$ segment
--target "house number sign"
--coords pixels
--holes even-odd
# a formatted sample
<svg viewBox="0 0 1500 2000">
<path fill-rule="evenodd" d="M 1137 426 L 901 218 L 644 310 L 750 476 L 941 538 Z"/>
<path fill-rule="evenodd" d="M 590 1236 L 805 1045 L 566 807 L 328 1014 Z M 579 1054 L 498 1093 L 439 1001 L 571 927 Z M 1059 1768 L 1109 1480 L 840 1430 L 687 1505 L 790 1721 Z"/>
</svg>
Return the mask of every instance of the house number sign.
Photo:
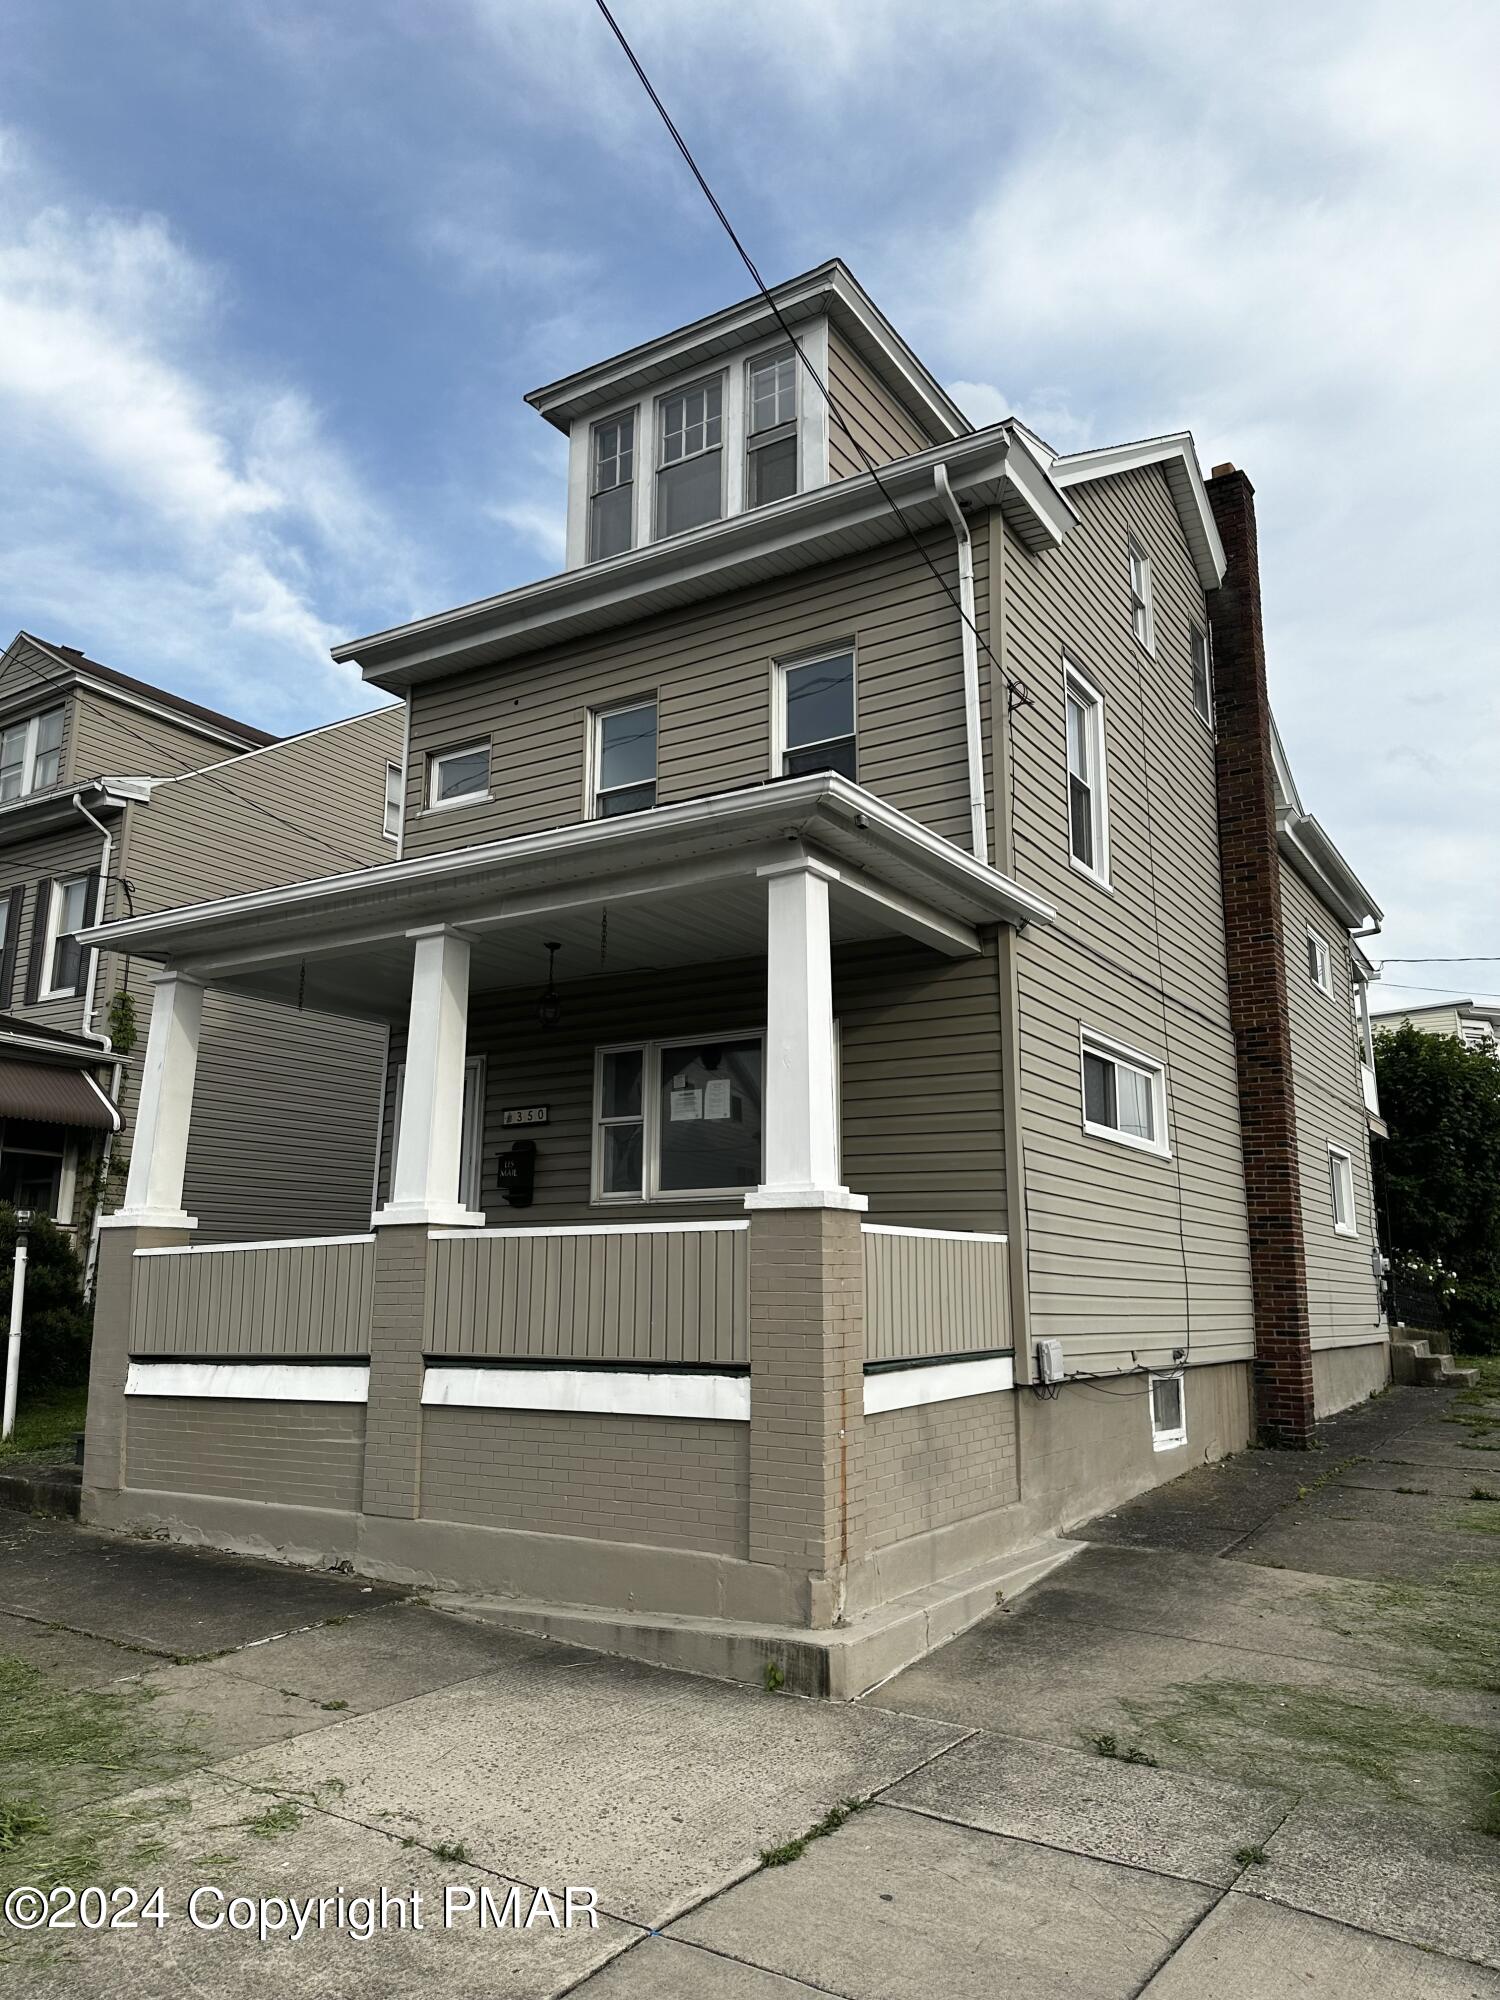
<svg viewBox="0 0 1500 2000">
<path fill-rule="evenodd" d="M 502 1109 L 501 1121 L 502 1127 L 528 1127 L 546 1125 L 549 1121 L 549 1108 L 546 1104 L 537 1106 L 506 1108 Z"/>
</svg>

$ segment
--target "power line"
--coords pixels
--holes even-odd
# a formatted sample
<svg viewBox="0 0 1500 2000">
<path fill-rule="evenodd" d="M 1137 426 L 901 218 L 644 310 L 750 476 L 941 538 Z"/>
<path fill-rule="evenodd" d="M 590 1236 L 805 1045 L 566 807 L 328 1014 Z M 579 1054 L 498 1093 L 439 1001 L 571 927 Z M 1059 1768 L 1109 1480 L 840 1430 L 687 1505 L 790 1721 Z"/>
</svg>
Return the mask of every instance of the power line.
<svg viewBox="0 0 1500 2000">
<path fill-rule="evenodd" d="M 750 254 L 735 229 L 641 63 L 604 0 L 594 2 L 627 59 L 686 164 L 797 357 L 817 387 L 834 420 L 863 463 L 886 504 L 938 584 L 1002 678 L 1016 707 L 1029 705 L 1032 698 L 1025 684 L 1008 672 L 966 611 L 885 483 L 874 459 L 854 432 L 820 372 L 809 359 Z"/>
<path fill-rule="evenodd" d="M 1500 954 L 1489 955 L 1410 957 L 1392 957 L 1382 956 L 1380 962 L 1382 966 L 1394 964 L 1439 964 L 1500 963 Z"/>
</svg>

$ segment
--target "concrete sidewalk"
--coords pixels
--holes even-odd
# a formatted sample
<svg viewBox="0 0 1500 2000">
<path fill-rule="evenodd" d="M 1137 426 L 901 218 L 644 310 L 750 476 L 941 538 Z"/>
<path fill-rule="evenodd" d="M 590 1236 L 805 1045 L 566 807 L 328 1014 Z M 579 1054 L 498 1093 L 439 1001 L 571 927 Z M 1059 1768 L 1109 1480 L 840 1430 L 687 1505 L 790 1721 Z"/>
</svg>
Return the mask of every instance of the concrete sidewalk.
<svg viewBox="0 0 1500 2000">
<path fill-rule="evenodd" d="M 1317 1455 L 1255 1454 L 1190 1476 L 1079 1532 L 1092 1546 L 1055 1576 L 860 1704 L 837 1708 L 673 1673 L 467 1623 L 377 1587 L 0 1516 L 0 1799 L 0 1879 L 164 1885 L 164 1927 L 20 1936 L 0 1925 L 0 1977 L 12 1995 L 305 1994 L 794 2000 L 803 1995 L 1100 2000 L 1500 2000 L 1500 1841 L 1478 1831 L 1500 1773 L 1500 1503 L 1474 1497 L 1500 1485 L 1500 1397 L 1399 1390 L 1335 1423 Z M 333 1927 L 269 1940 L 192 1927 L 181 1912 L 201 1884 L 246 1896 L 421 1891 L 432 1920 L 359 1940 Z M 467 1891 L 597 1889 L 598 1928 L 481 1929 L 461 1909 Z M 438 1914 L 450 1886 L 461 1905 L 446 1929 Z"/>
</svg>

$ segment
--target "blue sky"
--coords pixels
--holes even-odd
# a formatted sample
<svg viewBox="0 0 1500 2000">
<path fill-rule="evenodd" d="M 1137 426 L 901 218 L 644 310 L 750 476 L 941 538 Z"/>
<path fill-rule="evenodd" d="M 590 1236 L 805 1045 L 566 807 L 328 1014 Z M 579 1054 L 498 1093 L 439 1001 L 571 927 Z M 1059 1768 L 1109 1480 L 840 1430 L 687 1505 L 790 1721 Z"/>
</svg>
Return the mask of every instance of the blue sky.
<svg viewBox="0 0 1500 2000">
<path fill-rule="evenodd" d="M 1500 15 L 1468 4 L 1107 4 L 1107 0 L 934 1 L 919 11 L 884 0 L 620 0 L 618 13 L 768 276 L 842 254 L 977 422 L 1015 410 L 1063 449 L 1191 427 L 1205 465 L 1232 458 L 1257 484 L 1273 697 L 1303 794 L 1386 907 L 1391 952 L 1500 951 L 1495 829 L 1500 712 L 1494 617 L 1497 267 L 1494 248 L 1500 166 L 1489 89 L 1500 62 Z M 563 445 L 519 399 L 537 383 L 743 295 L 744 279 L 587 0 L 241 0 L 220 9 L 180 0 L 10 0 L 0 136 L 0 628 L 28 627 L 281 730 L 347 713 L 367 696 L 326 654 L 333 641 L 506 587 L 557 567 L 563 507 Z"/>
</svg>

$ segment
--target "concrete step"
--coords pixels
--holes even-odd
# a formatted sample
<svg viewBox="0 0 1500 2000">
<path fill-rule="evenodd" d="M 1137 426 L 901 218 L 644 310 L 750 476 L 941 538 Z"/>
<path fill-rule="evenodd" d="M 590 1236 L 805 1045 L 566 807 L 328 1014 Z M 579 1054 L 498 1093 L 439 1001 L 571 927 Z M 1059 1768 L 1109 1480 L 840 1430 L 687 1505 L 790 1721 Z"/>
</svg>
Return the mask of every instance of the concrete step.
<svg viewBox="0 0 1500 2000">
<path fill-rule="evenodd" d="M 1411 1337 L 1398 1334 L 1392 1336 L 1390 1347 L 1393 1382 L 1409 1386 L 1420 1381 L 1419 1368 L 1433 1358 L 1428 1340 L 1424 1337 Z"/>
<path fill-rule="evenodd" d="M 1052 1537 L 910 1594 L 842 1626 L 820 1629 L 758 1625 L 707 1617 L 629 1612 L 531 1600 L 440 1594 L 429 1600 L 437 1607 L 460 1616 L 655 1664 L 794 1693 L 848 1700 L 868 1692 L 1034 1584 L 1082 1550 L 1084 1544 Z"/>
<path fill-rule="evenodd" d="M 77 1519 L 80 1511 L 82 1469 L 75 1465 L 13 1467 L 0 1471 L 0 1505 L 37 1515 Z"/>
</svg>

